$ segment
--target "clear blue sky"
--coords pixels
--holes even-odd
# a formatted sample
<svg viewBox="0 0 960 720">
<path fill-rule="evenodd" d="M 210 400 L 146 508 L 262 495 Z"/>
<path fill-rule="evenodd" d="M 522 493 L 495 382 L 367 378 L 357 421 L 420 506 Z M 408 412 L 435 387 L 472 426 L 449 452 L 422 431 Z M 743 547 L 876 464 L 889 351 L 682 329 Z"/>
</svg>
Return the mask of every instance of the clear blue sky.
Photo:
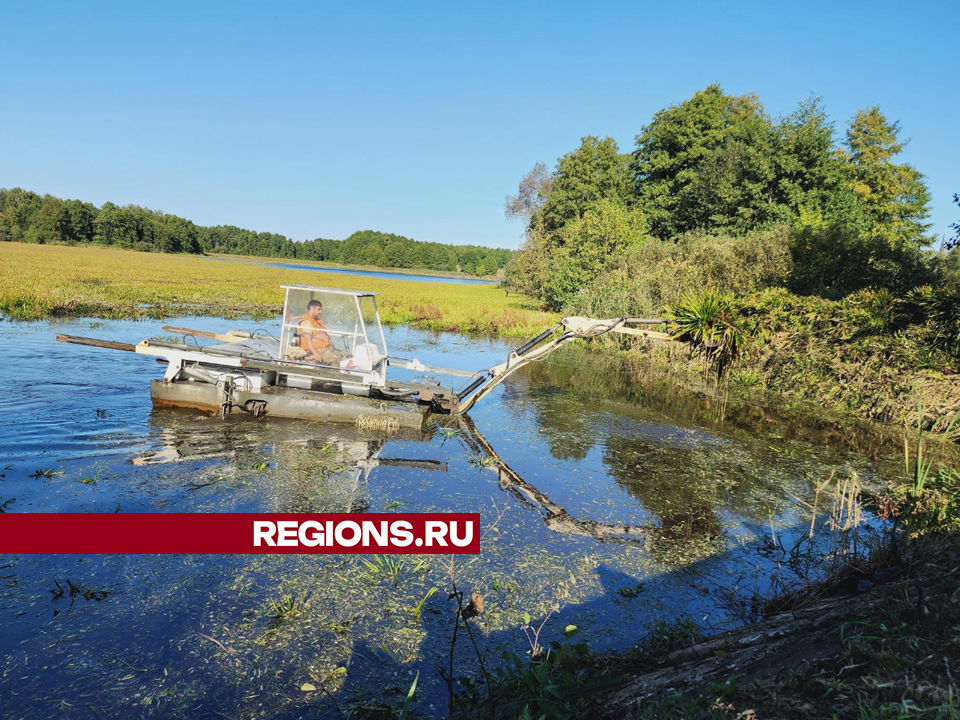
<svg viewBox="0 0 960 720">
<path fill-rule="evenodd" d="M 487 3 L 263 2 L 0 2 L 0 184 L 96 202 L 136 203 L 207 224 L 232 224 L 296 238 L 343 237 L 357 229 L 376 229 L 433 241 L 516 247 L 521 227 L 502 218 L 503 199 L 537 160 L 552 164 L 587 134 L 612 135 L 625 150 L 654 112 L 716 81 L 729 93 L 756 92 L 771 115 L 787 114 L 809 93 L 821 95 L 840 132 L 858 108 L 877 104 L 912 139 L 903 156 L 928 176 L 937 233 L 960 217 L 950 198 L 960 190 L 960 99 L 959 2 L 797 2 L 793 10 L 774 2 Z"/>
</svg>

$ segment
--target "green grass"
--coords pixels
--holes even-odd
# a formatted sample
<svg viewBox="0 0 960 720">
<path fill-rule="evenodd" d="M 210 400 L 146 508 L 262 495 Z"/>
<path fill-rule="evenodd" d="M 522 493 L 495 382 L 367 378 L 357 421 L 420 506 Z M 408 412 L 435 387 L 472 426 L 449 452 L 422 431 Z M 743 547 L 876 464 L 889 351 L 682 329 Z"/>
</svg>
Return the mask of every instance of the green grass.
<svg viewBox="0 0 960 720">
<path fill-rule="evenodd" d="M 491 285 L 463 285 L 362 277 L 266 267 L 253 263 L 225 262 L 209 257 L 146 253 L 110 248 L 58 246 L 0 243 L 0 313 L 14 320 L 36 320 L 59 317 L 162 318 L 188 314 L 234 317 L 247 315 L 262 319 L 280 314 L 284 297 L 280 284 L 299 283 L 379 292 L 378 304 L 385 324 L 407 324 L 430 330 L 488 334 L 509 337 L 528 336 L 557 321 L 555 315 L 539 311 L 528 297 L 506 296 L 504 291 Z"/>
</svg>

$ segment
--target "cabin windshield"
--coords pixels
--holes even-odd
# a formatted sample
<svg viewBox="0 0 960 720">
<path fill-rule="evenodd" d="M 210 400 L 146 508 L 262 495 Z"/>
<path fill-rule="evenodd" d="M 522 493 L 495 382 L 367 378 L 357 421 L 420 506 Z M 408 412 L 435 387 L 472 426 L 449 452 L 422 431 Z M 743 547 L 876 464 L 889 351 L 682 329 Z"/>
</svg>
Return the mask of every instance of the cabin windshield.
<svg viewBox="0 0 960 720">
<path fill-rule="evenodd" d="M 383 376 L 386 366 L 386 345 L 374 294 L 342 290 L 304 286 L 283 286 L 286 292 L 281 332 L 280 359 L 310 365 L 325 365 L 343 369 L 377 373 Z"/>
</svg>

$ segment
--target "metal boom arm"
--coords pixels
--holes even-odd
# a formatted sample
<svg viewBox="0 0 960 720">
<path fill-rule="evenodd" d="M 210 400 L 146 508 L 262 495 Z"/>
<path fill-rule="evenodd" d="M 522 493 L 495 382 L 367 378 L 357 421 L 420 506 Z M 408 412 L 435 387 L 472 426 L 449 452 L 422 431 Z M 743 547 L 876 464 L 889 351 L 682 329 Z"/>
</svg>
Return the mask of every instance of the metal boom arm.
<svg viewBox="0 0 960 720">
<path fill-rule="evenodd" d="M 573 340 L 594 338 L 612 332 L 655 340 L 670 341 L 674 339 L 669 333 L 650 330 L 630 326 L 667 324 L 667 320 L 660 318 L 637 318 L 595 319 L 586 317 L 573 316 L 562 319 L 561 323 L 546 330 L 512 351 L 506 361 L 480 373 L 471 383 L 459 392 L 460 400 L 459 413 L 465 413 L 516 370 L 532 362 L 541 360 L 554 351 Z M 561 333 L 550 339 L 560 329 Z"/>
</svg>

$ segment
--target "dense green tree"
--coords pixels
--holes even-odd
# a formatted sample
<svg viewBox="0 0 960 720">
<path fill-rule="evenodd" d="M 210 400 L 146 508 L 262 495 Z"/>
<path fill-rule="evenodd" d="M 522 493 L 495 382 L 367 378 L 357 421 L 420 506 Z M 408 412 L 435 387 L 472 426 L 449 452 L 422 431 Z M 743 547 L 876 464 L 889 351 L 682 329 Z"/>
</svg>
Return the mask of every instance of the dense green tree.
<svg viewBox="0 0 960 720">
<path fill-rule="evenodd" d="M 769 230 L 791 257 L 791 272 L 782 280 L 797 292 L 841 295 L 864 288 L 887 288 L 902 292 L 932 279 L 939 267 L 948 268 L 947 256 L 933 264 L 925 255 L 929 195 L 921 174 L 910 165 L 899 163 L 899 125 L 888 122 L 876 107 L 859 112 L 847 132 L 844 147 L 838 145 L 833 127 L 818 97 L 803 100 L 794 113 L 775 121 L 767 116 L 756 96 L 727 96 L 719 85 L 711 85 L 682 103 L 657 112 L 637 137 L 626 191 L 619 191 L 615 143 L 586 137 L 579 148 L 561 158 L 552 176 L 540 165 L 522 181 L 517 195 L 507 199 L 507 216 L 529 217 L 524 243 L 508 268 L 508 286 L 541 298 L 547 306 L 558 309 L 572 303 L 597 274 L 649 234 L 659 239 L 679 242 L 693 231 L 734 239 Z M 610 222 L 628 210 L 637 215 L 624 222 Z M 605 222 L 610 232 L 596 231 Z"/>
<path fill-rule="evenodd" d="M 766 117 L 759 113 L 744 118 L 736 125 L 731 127 L 722 143 L 704 156 L 696 173 L 679 191 L 673 216 L 674 229 L 742 233 L 774 223 L 782 213 L 775 196 L 776 167 L 775 162 L 776 133 L 774 128 Z"/>
<path fill-rule="evenodd" d="M 631 167 L 636 200 L 645 210 L 653 236 L 666 239 L 706 224 L 694 209 L 688 190 L 707 158 L 744 124 L 764 119 L 762 107 L 756 97 L 747 95 L 737 97 L 726 95 L 719 85 L 711 85 L 680 104 L 657 112 L 637 137 Z M 715 178 L 723 167 L 748 162 L 741 149 L 731 148 L 728 159 L 716 161 Z M 723 187 L 696 191 L 703 197 L 716 197 L 719 204 L 730 202 Z M 741 133 L 740 142 L 746 141 L 749 132 Z M 685 204 L 685 209 L 679 213 L 681 203 Z"/>
<path fill-rule="evenodd" d="M 776 178 L 774 192 L 775 200 L 780 209 L 779 220 L 792 222 L 803 216 L 837 219 L 848 216 L 853 199 L 849 192 L 844 158 L 838 153 L 834 137 L 834 125 L 829 120 L 819 98 L 813 97 L 801 102 L 795 112 L 781 120 L 778 124 L 773 158 Z"/>
<path fill-rule="evenodd" d="M 588 209 L 602 199 L 614 199 L 620 202 L 625 202 L 630 192 L 628 168 L 629 156 L 620 154 L 617 144 L 612 138 L 599 139 L 593 135 L 582 138 L 579 148 L 559 159 L 541 207 L 538 211 L 546 231 L 551 232 L 558 230 L 568 222 L 580 219 Z M 524 190 L 521 182 L 520 194 Z"/>
<path fill-rule="evenodd" d="M 548 239 L 550 275 L 545 287 L 544 299 L 551 308 L 561 310 L 574 303 L 577 293 L 598 275 L 609 258 L 644 243 L 647 239 L 647 224 L 642 212 L 636 208 L 629 208 L 617 198 L 604 198 L 586 210 L 581 217 L 563 227 L 557 239 Z"/>
<path fill-rule="evenodd" d="M 847 132 L 846 149 L 849 177 L 852 188 L 868 220 L 867 235 L 894 247 L 906 243 L 922 246 L 930 241 L 926 234 L 931 226 L 924 222 L 929 215 L 929 193 L 922 175 L 912 165 L 895 163 L 895 159 L 906 145 L 898 139 L 899 123 L 890 123 L 877 107 L 858 111 Z"/>
<path fill-rule="evenodd" d="M 94 235 L 94 223 L 97 211 L 94 205 L 76 200 L 68 200 L 63 203 L 69 218 L 69 242 L 75 244 L 90 243 Z"/>
</svg>

